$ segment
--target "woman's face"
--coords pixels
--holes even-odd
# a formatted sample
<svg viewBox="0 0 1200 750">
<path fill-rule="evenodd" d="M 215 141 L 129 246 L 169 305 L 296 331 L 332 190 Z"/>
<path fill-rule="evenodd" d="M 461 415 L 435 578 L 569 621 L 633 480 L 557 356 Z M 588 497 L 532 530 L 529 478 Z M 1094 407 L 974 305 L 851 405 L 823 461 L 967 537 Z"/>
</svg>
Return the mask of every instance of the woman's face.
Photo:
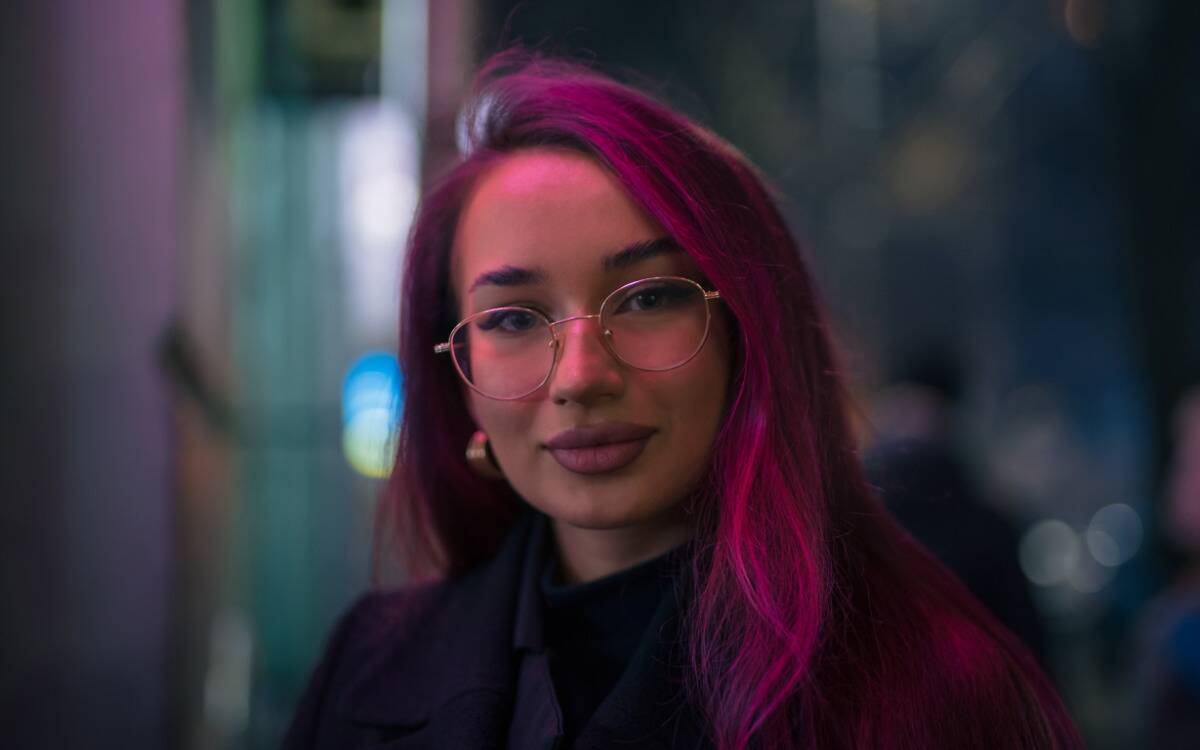
<svg viewBox="0 0 1200 750">
<path fill-rule="evenodd" d="M 682 500 L 705 474 L 722 415 L 730 368 L 730 323 L 722 303 L 714 302 L 708 340 L 695 357 L 677 369 L 658 372 L 636 370 L 615 359 L 604 346 L 598 320 L 580 319 L 557 326 L 561 349 L 551 379 L 527 397 L 509 401 L 488 399 L 463 385 L 463 393 L 476 424 L 488 435 L 494 454 L 509 483 L 528 502 L 558 522 L 585 529 L 613 529 L 678 522 Z M 669 275 L 695 279 L 711 290 L 686 252 L 669 249 L 628 265 L 606 266 L 604 259 L 625 249 L 668 235 L 635 205 L 615 179 L 589 157 L 566 150 L 541 148 L 521 151 L 502 159 L 480 178 L 467 199 L 457 229 L 451 264 L 452 282 L 461 305 L 460 316 L 502 305 L 523 305 L 544 311 L 552 320 L 598 312 L 603 299 L 621 284 L 650 276 Z M 615 469 L 589 472 L 571 460 L 587 462 L 588 455 L 550 450 L 546 443 L 569 429 L 613 422 L 630 423 L 652 430 L 637 458 Z M 486 274 L 506 270 L 489 283 Z"/>
</svg>

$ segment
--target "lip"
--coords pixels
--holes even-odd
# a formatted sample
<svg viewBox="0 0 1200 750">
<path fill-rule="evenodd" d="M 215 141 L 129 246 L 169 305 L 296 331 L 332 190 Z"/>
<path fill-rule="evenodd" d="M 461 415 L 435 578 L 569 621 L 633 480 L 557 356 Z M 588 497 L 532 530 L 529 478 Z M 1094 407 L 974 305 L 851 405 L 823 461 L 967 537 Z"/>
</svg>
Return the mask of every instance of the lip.
<svg viewBox="0 0 1200 750">
<path fill-rule="evenodd" d="M 546 447 L 552 450 L 589 448 L 611 444 L 643 440 L 655 432 L 655 428 L 628 422 L 607 422 L 594 425 L 581 426 L 561 432 L 545 443 Z"/>
<path fill-rule="evenodd" d="M 655 429 L 631 423 L 608 422 L 603 424 L 580 427 L 562 432 L 546 443 L 546 447 L 557 462 L 567 470 L 581 474 L 596 474 L 614 471 L 631 463 L 641 455 Z"/>
<path fill-rule="evenodd" d="M 614 471 L 631 463 L 640 456 L 649 440 L 649 436 L 638 440 L 619 442 L 580 448 L 565 449 L 550 449 L 551 456 L 567 470 L 581 474 L 597 474 Z"/>
</svg>

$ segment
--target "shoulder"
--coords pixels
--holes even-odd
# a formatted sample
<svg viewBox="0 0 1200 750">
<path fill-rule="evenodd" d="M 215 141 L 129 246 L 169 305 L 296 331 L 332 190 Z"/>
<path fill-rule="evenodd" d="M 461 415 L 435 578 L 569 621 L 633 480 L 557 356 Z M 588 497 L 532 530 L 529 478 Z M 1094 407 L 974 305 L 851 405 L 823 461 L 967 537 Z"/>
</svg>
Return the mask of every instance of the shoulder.
<svg viewBox="0 0 1200 750">
<path fill-rule="evenodd" d="M 441 580 L 388 590 L 377 590 L 364 593 L 341 615 L 330 639 L 330 646 L 336 645 L 339 636 L 350 645 L 361 643 L 369 645 L 380 639 L 394 640 L 409 634 L 418 622 L 435 610 L 453 586 L 453 582 Z"/>
<path fill-rule="evenodd" d="M 323 661 L 334 656 L 344 670 L 350 670 L 357 662 L 377 653 L 381 644 L 386 643 L 393 647 L 416 635 L 420 625 L 439 610 L 439 606 L 453 586 L 452 582 L 436 581 L 397 589 L 366 592 L 348 607 L 338 619 L 327 641 Z"/>
<path fill-rule="evenodd" d="M 511 634 L 521 569 L 530 523 L 515 524 L 496 554 L 453 576 L 392 591 L 365 593 L 339 619 L 297 708 L 284 747 L 293 749 L 318 747 L 349 748 L 362 745 L 385 729 L 390 733 L 424 724 L 435 710 L 457 696 L 470 692 L 497 692 L 511 683 Z"/>
<path fill-rule="evenodd" d="M 858 732 L 846 742 L 852 746 L 873 733 L 890 738 L 877 746 L 950 747 L 1076 748 L 1083 745 L 1055 689 L 1026 648 L 923 551 L 908 560 L 907 580 L 891 573 L 902 566 L 879 570 L 876 576 L 863 576 L 849 607 L 842 607 L 831 625 L 837 640 L 831 638 L 822 657 L 821 684 L 837 695 L 838 711 L 855 718 L 843 726 L 828 730 Z"/>
<path fill-rule="evenodd" d="M 350 747 L 358 744 L 351 724 L 341 720 L 342 710 L 339 699 L 384 655 L 409 647 L 409 643 L 419 637 L 420 625 L 436 611 L 450 587 L 450 583 L 439 581 L 386 591 L 374 591 L 363 594 L 341 614 L 327 639 L 323 652 L 300 699 L 284 742 L 283 748 Z"/>
<path fill-rule="evenodd" d="M 989 619 L 982 621 L 960 612 L 942 611 L 928 623 L 925 642 L 910 653 L 906 669 L 916 682 L 908 687 L 924 705 L 919 713 L 927 723 L 920 731 L 937 746 L 974 746 L 1058 748 L 1083 747 L 1078 733 L 1056 690 L 1028 650 L 1003 627 Z"/>
</svg>

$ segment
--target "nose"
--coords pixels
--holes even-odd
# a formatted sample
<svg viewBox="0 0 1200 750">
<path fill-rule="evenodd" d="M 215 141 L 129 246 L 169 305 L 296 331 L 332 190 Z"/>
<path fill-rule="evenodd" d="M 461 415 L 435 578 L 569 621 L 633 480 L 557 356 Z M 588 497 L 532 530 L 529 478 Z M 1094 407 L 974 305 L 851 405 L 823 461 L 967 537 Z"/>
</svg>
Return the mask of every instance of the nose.
<svg viewBox="0 0 1200 750">
<path fill-rule="evenodd" d="M 549 382 L 549 394 L 554 403 L 563 404 L 570 402 L 590 402 L 601 398 L 618 396 L 623 389 L 624 379 L 621 363 L 613 356 L 605 345 L 598 318 L 593 316 L 580 316 L 561 323 L 557 328 L 558 346 L 554 371 Z"/>
</svg>

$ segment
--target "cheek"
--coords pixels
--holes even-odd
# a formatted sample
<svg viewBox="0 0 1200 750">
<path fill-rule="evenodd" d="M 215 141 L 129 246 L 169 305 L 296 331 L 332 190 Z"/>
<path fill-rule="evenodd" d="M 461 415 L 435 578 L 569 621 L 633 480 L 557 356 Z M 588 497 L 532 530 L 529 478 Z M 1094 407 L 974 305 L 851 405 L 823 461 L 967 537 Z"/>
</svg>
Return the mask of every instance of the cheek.
<svg viewBox="0 0 1200 750">
<path fill-rule="evenodd" d="M 740 351 L 740 347 L 735 346 L 734 337 L 738 335 L 737 329 L 723 313 L 714 316 L 710 333 L 710 340 L 700 354 L 707 358 L 705 371 L 712 374 L 705 386 L 706 390 L 710 393 L 714 403 L 714 408 L 719 415 L 724 415 L 726 404 L 737 367 L 735 360 Z"/>
<path fill-rule="evenodd" d="M 719 331 L 715 331 L 718 335 L 713 337 L 692 362 L 680 370 L 676 378 L 664 378 L 655 382 L 654 387 L 661 410 L 670 416 L 672 430 L 666 460 L 681 464 L 674 468 L 694 479 L 694 475 L 702 472 L 724 417 L 730 373 L 730 364 L 727 340 Z"/>
<path fill-rule="evenodd" d="M 712 343 L 706 370 L 710 374 L 703 386 L 705 428 L 707 444 L 703 447 L 706 452 L 711 451 L 721 426 L 727 415 L 735 368 L 731 326 L 721 318 Z"/>
<path fill-rule="evenodd" d="M 517 469 L 524 459 L 519 452 L 528 450 L 532 444 L 535 407 L 532 403 L 517 401 L 504 402 L 485 398 L 471 392 L 469 407 L 477 424 L 488 436 L 492 451 L 507 474 L 513 469 Z"/>
</svg>

